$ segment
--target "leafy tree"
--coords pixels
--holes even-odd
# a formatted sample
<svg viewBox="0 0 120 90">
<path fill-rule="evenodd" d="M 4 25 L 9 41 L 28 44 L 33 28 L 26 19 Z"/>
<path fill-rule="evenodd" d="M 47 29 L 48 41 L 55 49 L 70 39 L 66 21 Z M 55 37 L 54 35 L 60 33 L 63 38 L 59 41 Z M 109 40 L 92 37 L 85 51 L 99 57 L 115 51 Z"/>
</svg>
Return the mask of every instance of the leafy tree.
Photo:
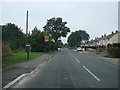
<svg viewBox="0 0 120 90">
<path fill-rule="evenodd" d="M 21 28 L 20 28 L 16 25 L 11 23 L 7 23 L 7 24 L 2 26 L 2 40 L 4 41 L 6 41 L 10 42 L 10 47 L 14 50 L 19 48 L 23 48 L 25 46 L 25 42 L 26 38 L 25 40 L 25 34 L 23 33 Z"/>
<path fill-rule="evenodd" d="M 86 41 L 89 40 L 90 37 L 88 33 L 84 30 L 80 30 L 78 31 L 72 32 L 68 38 L 68 40 L 67 41 L 70 47 L 75 47 L 78 46 L 76 47 L 80 46 L 82 41 Z"/>
<path fill-rule="evenodd" d="M 61 40 L 59 40 L 57 41 L 57 45 L 60 49 L 61 48 L 63 44 Z"/>
<path fill-rule="evenodd" d="M 35 25 L 35 27 L 32 31 L 32 34 L 35 34 L 40 33 L 40 29 L 39 31 L 38 29 Z"/>
<path fill-rule="evenodd" d="M 43 30 L 51 34 L 52 35 L 52 39 L 56 40 L 54 41 L 57 42 L 58 38 L 62 37 L 66 37 L 67 33 L 70 32 L 70 29 L 64 25 L 68 24 L 66 23 L 68 22 L 64 22 L 63 23 L 62 18 L 58 17 L 56 18 L 54 17 L 52 18 L 48 20 L 47 19 L 47 23 L 43 28 L 45 29 Z"/>
<path fill-rule="evenodd" d="M 36 26 L 32 31 L 32 33 L 33 34 L 29 35 L 28 39 L 29 37 L 29 42 L 31 45 L 31 47 L 32 51 L 37 52 L 42 52 L 46 51 L 55 50 L 57 46 L 56 43 L 50 40 L 49 42 L 45 42 L 44 40 L 44 36 L 49 34 L 45 33 L 47 32 L 42 32 L 39 30 L 38 29 Z M 49 37 L 50 37 L 50 36 L 49 35 Z"/>
<path fill-rule="evenodd" d="M 32 30 L 32 34 L 28 36 L 29 43 L 31 44 L 32 51 L 42 51 L 41 48 L 43 48 L 42 42 L 43 43 L 44 42 L 44 38 L 40 30 L 36 29 L 38 28 L 36 27 Z"/>
<path fill-rule="evenodd" d="M 73 47 L 77 46 L 77 41 L 76 37 L 75 32 L 72 32 L 68 38 L 67 43 L 68 41 L 68 45 L 71 47 Z"/>
</svg>

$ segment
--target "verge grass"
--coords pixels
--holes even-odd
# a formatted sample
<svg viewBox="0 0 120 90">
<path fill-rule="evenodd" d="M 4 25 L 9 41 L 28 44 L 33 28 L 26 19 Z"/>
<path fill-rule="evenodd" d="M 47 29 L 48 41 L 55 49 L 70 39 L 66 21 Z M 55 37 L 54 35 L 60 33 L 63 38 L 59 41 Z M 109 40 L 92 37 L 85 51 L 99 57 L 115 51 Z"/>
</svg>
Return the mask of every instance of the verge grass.
<svg viewBox="0 0 120 90">
<path fill-rule="evenodd" d="M 27 59 L 27 53 L 26 52 L 22 50 L 23 51 L 18 51 L 12 55 L 4 57 L 2 57 L 2 68 L 5 69 L 6 69 L 10 66 L 18 63 L 25 62 L 38 57 L 44 54 L 43 52 L 30 52 L 30 57 L 31 58 Z"/>
<path fill-rule="evenodd" d="M 112 58 L 118 58 L 116 56 L 108 55 L 107 55 L 103 57 Z"/>
</svg>

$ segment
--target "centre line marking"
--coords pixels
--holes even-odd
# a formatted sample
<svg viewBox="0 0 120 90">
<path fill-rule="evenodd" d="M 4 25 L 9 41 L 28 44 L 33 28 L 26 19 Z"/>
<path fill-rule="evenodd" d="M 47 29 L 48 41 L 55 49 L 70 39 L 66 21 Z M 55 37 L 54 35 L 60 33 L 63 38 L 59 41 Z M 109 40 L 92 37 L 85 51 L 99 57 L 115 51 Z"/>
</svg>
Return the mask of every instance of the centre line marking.
<svg viewBox="0 0 120 90">
<path fill-rule="evenodd" d="M 86 69 L 84 70 L 86 70 L 98 81 L 100 81 L 100 79 L 96 76 L 88 69 L 84 66 L 82 67 Z"/>
<path fill-rule="evenodd" d="M 81 62 L 79 60 L 75 58 L 77 62 L 78 60 L 79 64 Z"/>
<path fill-rule="evenodd" d="M 74 57 L 76 61 L 80 63 L 80 61 L 74 56 L 70 53 L 70 55 Z"/>
</svg>

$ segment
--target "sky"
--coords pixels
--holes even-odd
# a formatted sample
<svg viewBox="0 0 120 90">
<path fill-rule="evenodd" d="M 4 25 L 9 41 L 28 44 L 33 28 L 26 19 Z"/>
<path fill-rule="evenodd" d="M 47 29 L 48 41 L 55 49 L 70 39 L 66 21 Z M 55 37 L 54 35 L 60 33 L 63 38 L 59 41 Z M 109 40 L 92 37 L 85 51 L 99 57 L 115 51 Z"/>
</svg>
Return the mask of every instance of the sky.
<svg viewBox="0 0 120 90">
<path fill-rule="evenodd" d="M 118 2 L 52 2 L 16 2 L 12 1 L 14 2 L 0 2 L 0 7 L 3 7 L 0 10 L 2 14 L 0 14 L 0 24 L 13 23 L 17 25 L 22 28 L 24 33 L 25 33 L 26 19 L 26 12 L 29 11 L 29 22 L 28 27 L 29 31 L 33 31 L 32 30 L 35 26 L 42 31 L 43 31 L 43 26 L 46 24 L 47 20 L 53 17 L 60 17 L 64 19 L 62 20 L 67 22 L 67 25 L 65 26 L 69 27 L 71 32 L 75 32 L 77 30 L 86 30 L 87 33 L 90 34 L 90 39 L 94 39 L 96 37 L 100 37 L 100 36 L 105 34 L 109 34 L 113 31 L 119 30 L 118 29 Z M 64 44 L 65 43 L 67 42 L 67 37 L 71 34 L 69 33 L 66 38 L 61 38 Z"/>
</svg>

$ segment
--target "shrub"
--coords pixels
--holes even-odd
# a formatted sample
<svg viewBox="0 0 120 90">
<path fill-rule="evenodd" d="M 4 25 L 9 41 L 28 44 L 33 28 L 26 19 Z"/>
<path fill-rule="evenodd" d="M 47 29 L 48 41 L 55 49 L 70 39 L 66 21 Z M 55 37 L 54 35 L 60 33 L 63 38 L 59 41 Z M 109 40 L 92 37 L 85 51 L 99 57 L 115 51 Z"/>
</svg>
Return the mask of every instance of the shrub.
<svg viewBox="0 0 120 90">
<path fill-rule="evenodd" d="M 113 43 L 113 47 L 119 47 L 120 49 L 120 43 Z"/>
<path fill-rule="evenodd" d="M 116 47 L 112 47 L 114 48 L 110 48 L 107 50 L 109 55 L 114 56 L 118 58 L 120 57 L 120 48 Z"/>
</svg>

